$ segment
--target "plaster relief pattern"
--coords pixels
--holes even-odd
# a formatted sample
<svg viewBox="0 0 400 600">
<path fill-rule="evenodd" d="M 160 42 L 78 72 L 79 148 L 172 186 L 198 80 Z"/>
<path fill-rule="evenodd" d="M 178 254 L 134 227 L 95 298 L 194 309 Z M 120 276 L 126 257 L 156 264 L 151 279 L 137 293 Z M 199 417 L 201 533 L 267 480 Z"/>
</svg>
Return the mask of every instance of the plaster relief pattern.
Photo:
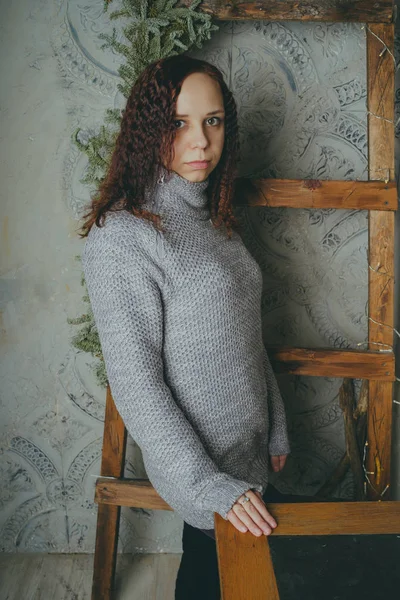
<svg viewBox="0 0 400 600">
<path fill-rule="evenodd" d="M 253 22 L 220 22 L 220 30 L 202 49 L 188 53 L 209 60 L 220 68 L 237 101 L 241 144 L 239 174 L 246 177 L 367 180 L 365 33 L 360 24 Z M 44 313 L 38 316 L 41 334 L 46 340 L 57 330 L 62 338 L 25 357 L 2 384 L 2 405 L 7 418 L 1 433 L 1 537 L 3 550 L 10 552 L 93 552 L 96 522 L 94 484 L 100 468 L 105 393 L 94 381 L 91 356 L 75 351 L 68 342 L 73 328 L 65 324 L 66 317 L 81 314 L 80 268 L 74 265 L 69 275 L 76 287 L 73 298 L 67 294 L 56 308 L 57 322 L 51 323 Z M 274 209 L 241 207 L 236 210 L 243 227 L 243 240 L 260 265 L 264 275 L 262 308 L 265 343 L 301 346 L 355 348 L 367 338 L 367 212 L 359 211 Z M 111 32 L 113 24 L 103 12 L 103 0 L 61 0 L 49 18 L 45 1 L 31 18 L 30 28 L 35 28 L 35 19 L 47 19 L 48 38 L 43 53 L 54 63 L 53 88 L 62 95 L 68 130 L 59 145 L 62 164 L 59 186 L 61 229 L 76 226 L 91 193 L 80 181 L 87 168 L 86 158 L 69 139 L 79 127 L 82 143 L 99 130 L 107 107 L 122 107 L 125 101 L 117 89 L 120 56 L 101 50 L 100 32 Z M 339 379 L 278 376 L 287 409 L 292 451 L 283 474 L 271 474 L 271 481 L 284 492 L 313 494 L 326 480 L 344 453 L 344 430 L 338 401 Z M 118 550 L 124 552 L 181 552 L 182 521 L 173 512 L 123 508 Z M 133 440 L 128 441 L 126 476 L 146 478 L 140 450 Z M 338 497 L 351 497 L 354 485 L 349 474 L 334 494 Z M 74 244 L 62 249 L 70 257 L 81 252 L 83 243 L 74 237 Z M 11 279 L 7 294 L 14 294 L 20 283 Z M 18 316 L 13 313 L 13 332 L 18 330 Z M 7 337 L 7 343 L 17 343 L 17 338 Z M 112 11 L 118 8 L 118 0 L 113 1 Z"/>
</svg>

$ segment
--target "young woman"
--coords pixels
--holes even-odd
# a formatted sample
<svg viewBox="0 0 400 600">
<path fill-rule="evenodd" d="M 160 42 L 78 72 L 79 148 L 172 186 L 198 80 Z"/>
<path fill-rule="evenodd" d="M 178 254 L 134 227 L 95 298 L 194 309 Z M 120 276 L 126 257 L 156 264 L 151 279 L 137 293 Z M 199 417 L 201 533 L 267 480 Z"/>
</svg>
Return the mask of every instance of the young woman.
<svg viewBox="0 0 400 600">
<path fill-rule="evenodd" d="M 184 520 L 183 555 L 177 579 L 176 598 L 219 598 L 219 585 L 215 551 L 214 520 L 215 511 L 243 533 L 268 536 L 277 525 L 266 506 L 265 499 L 282 497 L 268 483 L 268 469 L 282 470 L 290 450 L 283 402 L 263 343 L 261 313 L 262 271 L 241 240 L 231 207 L 239 148 L 236 105 L 219 69 L 209 63 L 182 55 L 156 61 L 145 69 L 133 87 L 125 109 L 109 170 L 85 217 L 81 235 L 87 238 L 82 257 L 84 272 L 113 398 L 129 432 L 141 448 L 148 478 L 159 494 Z"/>
</svg>

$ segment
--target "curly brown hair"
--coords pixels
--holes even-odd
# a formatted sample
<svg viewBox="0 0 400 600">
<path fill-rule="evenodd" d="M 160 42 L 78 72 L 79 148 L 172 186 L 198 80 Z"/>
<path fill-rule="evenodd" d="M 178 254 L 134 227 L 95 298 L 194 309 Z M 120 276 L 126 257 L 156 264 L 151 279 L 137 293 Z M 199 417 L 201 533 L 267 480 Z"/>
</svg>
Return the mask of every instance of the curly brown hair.
<svg viewBox="0 0 400 600">
<path fill-rule="evenodd" d="M 223 151 L 217 166 L 210 174 L 207 192 L 212 221 L 217 228 L 224 224 L 230 239 L 233 229 L 239 228 L 239 223 L 233 214 L 232 209 L 239 145 L 236 103 L 218 68 L 206 61 L 183 55 L 176 55 L 155 61 L 144 69 L 133 86 L 125 108 L 122 112 L 121 125 L 106 175 L 99 185 L 96 195 L 91 199 L 90 209 L 83 217 L 84 221 L 78 236 L 85 238 L 95 222 L 100 228 L 108 211 L 127 210 L 136 216 L 150 221 L 158 229 L 162 229 L 159 215 L 146 210 L 140 206 L 145 200 L 145 189 L 159 172 L 162 160 L 168 171 L 173 158 L 173 143 L 176 135 L 175 118 L 177 100 L 184 80 L 188 75 L 199 72 L 207 74 L 219 83 L 223 98 L 225 114 L 225 133 Z"/>
</svg>

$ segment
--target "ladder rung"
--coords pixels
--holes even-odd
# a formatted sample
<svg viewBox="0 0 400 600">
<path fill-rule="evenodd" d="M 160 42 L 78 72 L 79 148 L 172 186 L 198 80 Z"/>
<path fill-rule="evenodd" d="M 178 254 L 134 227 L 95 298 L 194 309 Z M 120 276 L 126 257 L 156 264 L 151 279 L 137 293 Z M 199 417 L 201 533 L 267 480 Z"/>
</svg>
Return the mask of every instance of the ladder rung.
<svg viewBox="0 0 400 600">
<path fill-rule="evenodd" d="M 269 535 L 273 536 L 318 535 L 323 535 L 400 534 L 400 501 L 388 501 L 384 502 L 366 501 L 299 502 L 293 503 L 268 503 L 268 509 L 277 521 L 278 527 Z M 218 523 L 223 526 L 223 543 L 230 545 L 236 530 L 216 512 Z M 239 534 L 240 539 L 246 537 Z"/>
<path fill-rule="evenodd" d="M 328 377 L 345 377 L 359 379 L 395 381 L 395 360 L 393 352 L 365 351 L 350 349 L 316 349 L 285 347 L 266 347 L 267 351 L 276 373 Z"/>
<path fill-rule="evenodd" d="M 383 22 L 390 23 L 393 19 L 393 2 L 389 0 L 383 0 L 378 3 L 373 0 L 363 0 L 356 2 L 352 0 L 345 1 L 339 0 L 328 2 L 321 0 L 317 2 L 308 0 L 302 2 L 282 0 L 261 0 L 257 2 L 242 2 L 238 3 L 228 2 L 213 3 L 204 1 L 200 5 L 201 10 L 220 20 L 247 20 L 298 21 L 360 22 Z M 182 0 L 181 5 L 189 5 L 188 0 Z"/>
<path fill-rule="evenodd" d="M 95 491 L 95 502 L 101 504 L 106 504 L 149 509 L 156 510 L 172 510 L 170 506 L 160 497 L 148 479 L 132 479 L 99 477 L 96 482 Z"/>
<path fill-rule="evenodd" d="M 262 206 L 296 208 L 324 208 L 395 211 L 398 207 L 396 181 L 380 181 L 376 180 L 368 181 L 315 180 L 279 179 L 253 179 L 237 178 L 234 205 Z"/>
<path fill-rule="evenodd" d="M 351 502 L 345 501 L 325 502 L 317 501 L 315 502 L 283 503 L 268 503 L 269 509 L 280 525 L 271 535 L 345 535 L 387 533 L 400 533 L 400 502 L 389 501 L 383 502 Z M 107 504 L 156 510 L 173 510 L 159 495 L 148 479 L 111 479 L 99 477 L 96 483 L 95 502 L 102 504 Z"/>
</svg>

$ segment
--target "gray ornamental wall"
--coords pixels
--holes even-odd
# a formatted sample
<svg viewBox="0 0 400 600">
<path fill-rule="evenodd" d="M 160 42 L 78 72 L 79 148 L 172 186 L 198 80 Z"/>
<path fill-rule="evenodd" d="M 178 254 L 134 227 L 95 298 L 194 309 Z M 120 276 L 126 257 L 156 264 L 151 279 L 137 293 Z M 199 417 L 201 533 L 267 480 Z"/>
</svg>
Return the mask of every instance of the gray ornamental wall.
<svg viewBox="0 0 400 600">
<path fill-rule="evenodd" d="M 0 120 L 2 143 L 1 184 L 1 288 L 0 521 L 1 547 L 5 552 L 93 552 L 97 509 L 93 501 L 95 476 L 99 473 L 105 391 L 97 386 L 90 368 L 92 356 L 75 350 L 69 342 L 77 327 L 67 324 L 67 317 L 78 317 L 83 311 L 80 264 L 73 259 L 84 247 L 75 230 L 90 193 L 81 183 L 87 160 L 70 141 L 71 133 L 79 126 L 87 137 L 100 128 L 107 107 L 123 106 L 124 98 L 117 90 L 119 57 L 100 48 L 99 32 L 112 31 L 108 15 L 102 14 L 103 0 L 21 2 L 2 5 Z M 242 148 L 240 175 L 269 177 L 367 180 L 367 149 L 365 31 L 360 24 L 254 22 L 221 23 L 220 30 L 202 49 L 190 52 L 219 66 L 238 103 Z M 244 226 L 244 241 L 264 270 L 265 284 L 262 307 L 265 343 L 352 348 L 367 338 L 367 212 L 359 211 L 242 208 L 236 212 Z M 271 480 L 283 491 L 312 494 L 324 483 L 344 452 L 344 432 L 338 401 L 339 379 L 284 376 L 278 379 L 287 407 L 293 451 L 282 475 L 271 474 Z M 172 512 L 123 509 L 119 552 L 181 552 L 182 520 Z M 130 439 L 126 466 L 127 476 L 146 477 L 138 446 Z M 399 498 L 399 466 L 398 405 L 394 405 L 394 496 Z M 351 497 L 353 482 L 349 474 L 336 492 L 337 497 Z"/>
</svg>

